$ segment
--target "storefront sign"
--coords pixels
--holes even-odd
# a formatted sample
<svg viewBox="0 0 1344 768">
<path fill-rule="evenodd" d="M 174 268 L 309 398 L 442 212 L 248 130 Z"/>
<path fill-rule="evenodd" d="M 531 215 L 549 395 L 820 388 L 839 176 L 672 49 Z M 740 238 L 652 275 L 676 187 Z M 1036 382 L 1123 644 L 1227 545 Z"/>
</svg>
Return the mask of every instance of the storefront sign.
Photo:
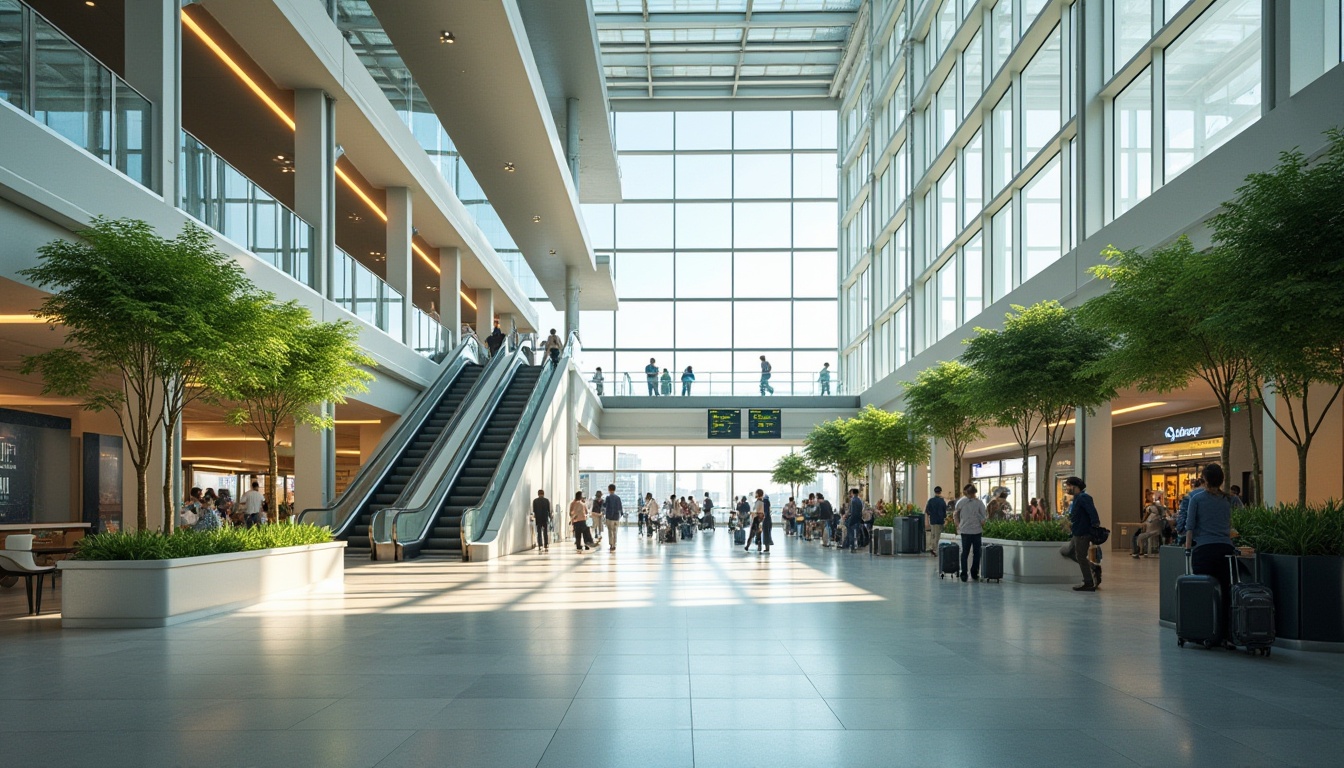
<svg viewBox="0 0 1344 768">
<path fill-rule="evenodd" d="M 1174 427 L 1168 426 L 1164 432 L 1164 436 L 1171 442 L 1181 439 L 1195 439 L 1202 433 L 1203 426 L 1189 427 Z"/>
</svg>

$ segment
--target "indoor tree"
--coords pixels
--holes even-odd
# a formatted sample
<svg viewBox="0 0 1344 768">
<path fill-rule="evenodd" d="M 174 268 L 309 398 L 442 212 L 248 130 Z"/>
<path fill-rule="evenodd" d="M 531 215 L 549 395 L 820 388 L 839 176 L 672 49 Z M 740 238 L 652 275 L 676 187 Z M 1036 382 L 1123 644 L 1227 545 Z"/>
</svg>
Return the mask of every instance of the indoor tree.
<svg viewBox="0 0 1344 768">
<path fill-rule="evenodd" d="M 1344 260 L 1340 256 L 1344 243 L 1344 130 L 1328 130 L 1328 147 L 1318 159 L 1310 159 L 1298 149 L 1283 153 L 1273 170 L 1252 174 L 1210 222 L 1220 256 L 1219 279 L 1235 284 L 1235 292 L 1218 303 L 1205 325 L 1211 332 L 1224 334 L 1245 350 L 1254 373 L 1247 378 L 1256 400 L 1263 404 L 1271 392 L 1274 400 L 1264 411 L 1278 430 L 1295 448 L 1298 461 L 1297 503 L 1306 504 L 1308 457 L 1313 441 L 1344 387 L 1344 305 L 1338 294 L 1344 282 Z"/>
<path fill-rule="evenodd" d="M 945 361 L 919 372 L 914 382 L 905 383 L 906 416 L 918 430 L 935 439 L 943 440 L 951 452 L 953 461 L 953 489 L 962 488 L 962 467 L 965 454 L 972 442 L 983 437 L 983 427 L 987 421 L 985 415 L 973 408 L 974 372 L 964 364 L 954 361 Z"/>
<path fill-rule="evenodd" d="M 1038 497 L 1044 499 L 1048 508 L 1053 508 L 1049 478 L 1061 441 L 1076 409 L 1089 409 L 1111 398 L 1114 392 L 1098 363 L 1108 352 L 1112 342 L 1105 332 L 1080 324 L 1076 313 L 1053 301 L 1045 301 L 1025 308 L 1014 304 L 1002 330 L 976 329 L 976 335 L 968 340 L 963 360 L 975 373 L 967 401 L 974 410 L 989 414 L 996 424 L 1010 429 L 1021 451 L 1024 475 L 1030 468 L 1030 446 L 1039 433 L 1044 433 L 1044 466 L 1037 473 Z"/>
<path fill-rule="evenodd" d="M 833 420 L 821 422 L 814 426 L 804 439 L 804 455 L 812 465 L 818 468 L 835 472 L 839 479 L 843 497 L 849 484 L 849 476 L 863 471 L 863 463 L 854 457 L 846 436 L 846 419 L 838 418 Z"/>
<path fill-rule="evenodd" d="M 344 403 L 347 395 L 368 390 L 366 384 L 374 378 L 364 367 L 374 364 L 357 344 L 357 327 L 345 321 L 321 323 L 314 321 L 308 309 L 292 301 L 282 304 L 271 304 L 263 309 L 252 342 L 267 353 L 251 357 L 238 367 L 236 375 L 219 384 L 225 396 L 239 404 L 227 415 L 230 423 L 250 426 L 265 443 L 268 455 L 268 477 L 266 493 L 277 520 L 281 498 L 278 487 L 277 435 L 280 429 L 292 423 L 296 431 L 302 424 L 316 430 L 333 429 L 334 419 L 318 409 L 326 402 Z"/>
<path fill-rule="evenodd" d="M 74 240 L 57 239 L 39 248 L 39 265 L 19 272 L 36 286 L 53 291 L 34 314 L 65 330 L 64 344 L 40 355 L 25 357 L 20 370 L 25 374 L 40 373 L 44 393 L 78 398 L 86 411 L 111 411 L 117 419 L 136 478 L 136 522 L 141 531 L 149 526 L 148 472 L 163 417 L 164 399 L 161 383 L 168 357 L 165 351 L 176 319 L 193 312 L 194 296 L 173 289 L 175 274 L 181 268 L 179 251 L 143 221 L 98 218 Z"/>
<path fill-rule="evenodd" d="M 1195 377 L 1206 383 L 1218 403 L 1223 425 L 1222 467 L 1230 468 L 1231 426 L 1234 406 L 1247 399 L 1244 389 L 1248 362 L 1243 349 L 1207 321 L 1220 304 L 1233 300 L 1242 287 L 1239 281 L 1221 279 L 1221 255 L 1216 252 L 1198 252 L 1184 235 L 1172 244 L 1143 254 L 1108 247 L 1102 254 L 1106 262 L 1089 270 L 1097 277 L 1112 283 L 1108 291 L 1089 300 L 1077 310 L 1084 324 L 1112 336 L 1117 342 L 1098 366 L 1115 388 L 1134 386 L 1142 390 L 1164 393 L 1183 388 Z"/>
<path fill-rule="evenodd" d="M 799 496 L 799 486 L 810 484 L 816 480 L 817 469 L 811 465 L 804 455 L 796 452 L 792 452 L 781 457 L 776 463 L 772 471 L 771 482 L 789 486 L 795 499 Z"/>
<path fill-rule="evenodd" d="M 856 417 L 845 422 L 844 431 L 850 455 L 862 465 L 873 466 L 886 471 L 893 494 L 897 486 L 897 474 L 900 467 L 922 463 L 928 460 L 929 444 L 920 432 L 901 413 L 882 410 L 868 404 Z"/>
</svg>

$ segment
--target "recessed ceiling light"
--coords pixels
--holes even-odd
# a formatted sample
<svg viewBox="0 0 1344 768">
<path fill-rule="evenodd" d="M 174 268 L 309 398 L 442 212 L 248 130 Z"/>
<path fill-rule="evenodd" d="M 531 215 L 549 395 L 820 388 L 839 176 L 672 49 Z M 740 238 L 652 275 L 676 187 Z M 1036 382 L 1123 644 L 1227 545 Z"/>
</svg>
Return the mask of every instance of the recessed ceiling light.
<svg viewBox="0 0 1344 768">
<path fill-rule="evenodd" d="M 542 219 L 540 215 L 534 215 L 531 220 L 535 223 L 540 223 Z"/>
<path fill-rule="evenodd" d="M 511 173 L 516 171 L 516 168 L 513 162 L 506 162 L 504 165 L 504 170 Z"/>
<path fill-rule="evenodd" d="M 85 0 L 85 5 L 89 7 L 95 7 L 96 3 L 92 0 Z"/>
<path fill-rule="evenodd" d="M 554 249 L 550 249 L 549 251 L 549 255 L 556 255 L 556 250 Z"/>
<path fill-rule="evenodd" d="M 431 292 L 439 292 L 439 287 L 435 285 L 426 285 L 426 289 Z"/>
<path fill-rule="evenodd" d="M 440 33 L 439 40 L 440 44 L 455 44 L 456 39 L 452 32 L 445 30 Z"/>
</svg>

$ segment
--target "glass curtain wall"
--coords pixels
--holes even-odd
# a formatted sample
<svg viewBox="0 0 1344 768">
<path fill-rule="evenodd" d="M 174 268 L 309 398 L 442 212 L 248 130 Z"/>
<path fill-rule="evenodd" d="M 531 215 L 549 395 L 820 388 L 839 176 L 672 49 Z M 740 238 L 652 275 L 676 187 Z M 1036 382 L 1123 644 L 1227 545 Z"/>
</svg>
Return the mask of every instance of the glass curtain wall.
<svg viewBox="0 0 1344 768">
<path fill-rule="evenodd" d="M 726 393 L 725 383 L 736 380 L 740 390 L 760 375 L 760 354 L 768 356 L 778 394 L 814 394 L 816 373 L 829 361 L 834 371 L 837 334 L 836 117 L 835 112 L 616 112 L 613 118 L 623 184 L 623 204 L 584 204 L 586 224 L 596 250 L 613 254 L 621 310 L 581 312 L 582 369 L 601 368 L 616 392 L 627 372 L 643 393 L 643 370 L 651 357 L 679 383 L 681 370 L 691 365 L 696 375 L 695 393 Z M 543 320 L 556 313 L 542 310 Z"/>
<path fill-rule="evenodd" d="M 1081 194 L 1100 196 L 1103 224 L 1130 210 L 1258 120 L 1262 112 L 1261 63 L 1264 33 L 1261 0 L 1166 1 L 1098 0 L 1095 13 L 1080 3 L 1039 0 L 876 0 L 859 59 L 841 90 L 839 176 L 841 296 L 862 281 L 872 265 L 878 270 L 871 316 L 850 316 L 858 301 L 842 303 L 843 374 L 853 381 L 881 380 L 923 349 L 965 329 L 1023 283 L 1048 270 L 1081 239 L 1076 229 Z M 1293 90 L 1300 90 L 1340 61 L 1340 15 L 1336 0 L 1303 2 L 1305 19 L 1293 36 Z M 1080 125 L 1075 100 L 1081 41 L 1105 52 L 1098 118 Z M 1104 150 L 1104 178 L 1079 179 L 1078 134 L 1087 132 Z M 906 57 L 890 54 L 896 34 L 904 35 Z"/>
<path fill-rule="evenodd" d="M 779 445 L 763 446 L 702 445 L 694 446 L 637 445 L 585 445 L 580 447 L 579 465 L 580 488 L 588 499 L 596 489 L 606 492 L 608 485 L 614 484 L 627 510 L 632 511 L 636 500 L 643 500 L 646 493 L 652 493 L 660 505 L 671 496 L 694 498 L 699 502 L 708 493 L 716 509 L 722 509 L 738 496 L 753 495 L 757 488 L 766 491 L 777 514 L 792 493 L 790 488 L 773 483 L 770 478 L 774 464 L 783 456 L 802 449 L 796 446 Z M 800 488 L 801 495 L 818 492 L 837 499 L 838 481 L 834 473 L 821 473 L 814 483 Z M 716 512 L 719 522 L 724 518 Z"/>
</svg>

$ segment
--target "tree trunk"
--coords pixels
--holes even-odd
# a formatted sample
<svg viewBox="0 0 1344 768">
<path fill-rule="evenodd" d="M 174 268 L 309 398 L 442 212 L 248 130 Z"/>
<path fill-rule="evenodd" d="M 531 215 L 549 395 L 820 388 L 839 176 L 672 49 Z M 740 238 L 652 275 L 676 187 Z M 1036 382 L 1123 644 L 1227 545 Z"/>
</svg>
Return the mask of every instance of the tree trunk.
<svg viewBox="0 0 1344 768">
<path fill-rule="evenodd" d="M 267 438 L 268 462 L 269 477 L 267 482 L 269 510 L 268 521 L 279 522 L 278 481 L 278 458 L 274 435 Z"/>
<path fill-rule="evenodd" d="M 1043 503 L 1050 509 L 1054 508 L 1051 497 L 1053 493 L 1055 484 L 1051 478 L 1044 476 L 1047 474 L 1052 474 L 1054 463 L 1054 459 L 1058 449 L 1050 447 L 1050 439 L 1047 437 L 1047 445 L 1045 457 L 1045 466 L 1049 469 L 1045 473 L 1038 471 L 1038 480 L 1042 485 L 1042 491 L 1038 498 L 1043 500 Z"/>
<path fill-rule="evenodd" d="M 1309 440 L 1305 440 L 1296 446 L 1298 461 L 1298 477 L 1297 479 L 1298 501 L 1299 506 L 1305 506 L 1307 502 L 1307 463 L 1310 446 Z"/>
<path fill-rule="evenodd" d="M 136 482 L 137 530 L 142 531 L 148 530 L 148 481 L 147 476 L 148 462 L 141 464 L 135 464 L 136 476 Z"/>
<path fill-rule="evenodd" d="M 1030 476 L 1029 470 L 1030 448 L 1029 442 L 1023 446 L 1022 459 L 1023 482 L 1022 486 L 1024 489 L 1029 488 L 1028 484 Z M 1038 471 L 1038 497 L 1043 497 L 1043 493 L 1039 487 L 1043 482 L 1042 473 Z"/>
<path fill-rule="evenodd" d="M 1259 506 L 1263 504 L 1262 478 L 1263 473 L 1259 446 L 1255 436 L 1255 423 L 1254 408 L 1250 403 L 1250 399 L 1248 396 L 1247 417 L 1249 430 L 1248 431 L 1251 449 L 1252 465 L 1252 478 L 1251 499 L 1252 505 Z"/>
<path fill-rule="evenodd" d="M 177 490 L 175 486 L 174 456 L 176 439 L 175 430 L 176 418 L 170 423 L 165 421 L 164 425 L 165 433 L 165 451 L 164 464 L 165 474 L 163 490 L 164 509 L 163 516 L 163 532 L 168 533 L 173 533 L 176 517 L 176 500 Z"/>
<path fill-rule="evenodd" d="M 953 481 L 954 487 L 958 492 L 962 485 L 962 466 L 964 455 L 964 450 L 959 452 L 956 448 L 953 448 L 952 454 L 954 462 L 953 473 Z"/>
<path fill-rule="evenodd" d="M 1223 433 L 1223 437 L 1220 455 L 1222 466 L 1227 477 L 1231 478 L 1232 474 L 1230 466 L 1231 428 L 1232 423 L 1231 408 L 1230 402 L 1225 401 L 1220 403 L 1220 410 L 1222 419 Z"/>
</svg>

